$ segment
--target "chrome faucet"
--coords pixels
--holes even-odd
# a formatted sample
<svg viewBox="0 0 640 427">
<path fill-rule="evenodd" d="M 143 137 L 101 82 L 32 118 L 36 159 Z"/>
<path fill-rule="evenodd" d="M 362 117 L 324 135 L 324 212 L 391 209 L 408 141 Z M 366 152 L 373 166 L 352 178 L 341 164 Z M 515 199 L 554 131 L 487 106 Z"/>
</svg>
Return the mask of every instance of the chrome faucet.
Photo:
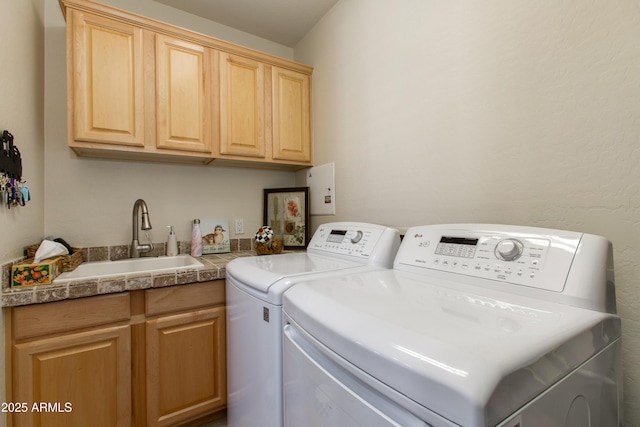
<svg viewBox="0 0 640 427">
<path fill-rule="evenodd" d="M 148 208 L 144 200 L 138 199 L 135 203 L 133 209 L 133 236 L 130 251 L 130 258 L 139 258 L 141 253 L 152 251 L 153 246 L 150 240 L 148 244 L 139 245 L 138 237 L 138 212 L 141 210 L 142 223 L 141 230 L 148 230 L 152 229 L 149 218 Z"/>
</svg>

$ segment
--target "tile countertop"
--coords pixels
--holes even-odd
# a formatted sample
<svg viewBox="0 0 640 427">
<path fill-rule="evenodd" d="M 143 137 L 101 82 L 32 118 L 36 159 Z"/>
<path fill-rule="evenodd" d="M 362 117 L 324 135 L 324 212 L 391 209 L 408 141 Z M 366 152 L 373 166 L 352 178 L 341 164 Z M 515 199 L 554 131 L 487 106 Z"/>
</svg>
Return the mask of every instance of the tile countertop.
<svg viewBox="0 0 640 427">
<path fill-rule="evenodd" d="M 256 252 L 247 250 L 227 253 L 223 254 L 207 255 L 197 258 L 204 266 L 198 268 L 169 272 L 165 271 L 154 273 L 137 273 L 133 274 L 108 276 L 96 279 L 74 281 L 58 284 L 31 286 L 20 289 L 4 287 L 1 297 L 1 307 L 8 307 L 50 302 L 134 290 L 180 285 L 225 279 L 226 264 L 237 257 L 248 256 L 254 256 Z"/>
</svg>

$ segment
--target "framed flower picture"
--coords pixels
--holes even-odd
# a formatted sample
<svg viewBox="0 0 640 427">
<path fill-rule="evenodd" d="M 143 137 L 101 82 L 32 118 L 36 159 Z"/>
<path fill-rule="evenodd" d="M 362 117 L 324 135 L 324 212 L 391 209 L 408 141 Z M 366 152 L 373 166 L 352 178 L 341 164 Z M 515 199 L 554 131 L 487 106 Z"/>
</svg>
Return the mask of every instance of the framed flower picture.
<svg viewBox="0 0 640 427">
<path fill-rule="evenodd" d="M 264 189 L 264 224 L 269 226 L 273 229 L 274 236 L 278 237 L 282 236 L 285 249 L 305 248 L 309 242 L 309 187 L 297 187 L 293 188 Z"/>
</svg>

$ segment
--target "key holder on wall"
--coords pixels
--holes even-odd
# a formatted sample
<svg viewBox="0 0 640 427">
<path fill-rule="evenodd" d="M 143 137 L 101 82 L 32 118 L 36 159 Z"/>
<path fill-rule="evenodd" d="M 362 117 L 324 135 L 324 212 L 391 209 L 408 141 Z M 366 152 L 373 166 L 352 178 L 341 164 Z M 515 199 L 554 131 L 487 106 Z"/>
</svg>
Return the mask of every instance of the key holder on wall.
<svg viewBox="0 0 640 427">
<path fill-rule="evenodd" d="M 19 150 L 14 144 L 14 136 L 5 129 L 0 137 L 0 194 L 2 203 L 9 208 L 19 206 L 24 206 L 30 199 L 28 187 L 24 185 L 26 182 L 22 180 L 22 168 L 21 155 Z"/>
<path fill-rule="evenodd" d="M 21 156 L 19 150 L 14 144 L 14 137 L 9 131 L 4 130 L 0 139 L 1 146 L 0 151 L 0 172 L 5 174 L 10 178 L 21 180 L 22 170 Z"/>
</svg>

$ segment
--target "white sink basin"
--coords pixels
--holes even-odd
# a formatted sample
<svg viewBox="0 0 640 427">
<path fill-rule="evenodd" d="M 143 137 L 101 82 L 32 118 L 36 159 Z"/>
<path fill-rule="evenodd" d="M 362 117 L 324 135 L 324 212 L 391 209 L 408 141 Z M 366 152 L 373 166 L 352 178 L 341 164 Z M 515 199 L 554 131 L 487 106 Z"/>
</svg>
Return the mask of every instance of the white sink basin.
<svg viewBox="0 0 640 427">
<path fill-rule="evenodd" d="M 204 266 L 196 259 L 186 254 L 170 257 L 156 257 L 116 260 L 118 261 L 106 261 L 82 263 L 73 271 L 60 274 L 53 282 L 90 279 L 113 275 L 140 274 L 158 272 L 168 270 L 193 269 Z"/>
</svg>

